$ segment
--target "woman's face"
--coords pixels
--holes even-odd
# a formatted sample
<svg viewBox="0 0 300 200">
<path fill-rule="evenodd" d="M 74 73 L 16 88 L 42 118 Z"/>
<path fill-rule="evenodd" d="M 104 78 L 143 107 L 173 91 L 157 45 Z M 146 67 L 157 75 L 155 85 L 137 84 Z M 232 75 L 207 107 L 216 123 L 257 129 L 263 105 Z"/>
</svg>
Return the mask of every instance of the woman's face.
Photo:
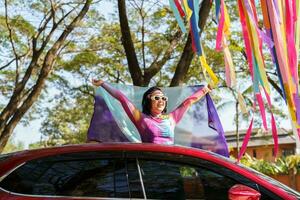
<svg viewBox="0 0 300 200">
<path fill-rule="evenodd" d="M 161 114 L 164 109 L 165 109 L 167 100 L 168 100 L 166 96 L 159 90 L 157 90 L 152 93 L 151 93 L 149 97 L 151 100 L 151 114 L 155 116 Z"/>
</svg>

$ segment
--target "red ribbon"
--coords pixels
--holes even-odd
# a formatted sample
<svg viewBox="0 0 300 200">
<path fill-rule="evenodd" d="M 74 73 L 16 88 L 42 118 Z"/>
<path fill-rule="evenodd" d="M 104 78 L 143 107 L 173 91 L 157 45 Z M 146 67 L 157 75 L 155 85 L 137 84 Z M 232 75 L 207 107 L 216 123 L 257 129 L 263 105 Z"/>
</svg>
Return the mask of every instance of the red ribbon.
<svg viewBox="0 0 300 200">
<path fill-rule="evenodd" d="M 253 116 L 252 119 L 247 131 L 245 137 L 243 141 L 243 143 L 240 150 L 238 157 L 238 162 L 239 162 L 241 158 L 244 154 L 246 150 L 248 143 L 249 142 L 252 131 L 253 120 L 254 118 Z"/>
</svg>

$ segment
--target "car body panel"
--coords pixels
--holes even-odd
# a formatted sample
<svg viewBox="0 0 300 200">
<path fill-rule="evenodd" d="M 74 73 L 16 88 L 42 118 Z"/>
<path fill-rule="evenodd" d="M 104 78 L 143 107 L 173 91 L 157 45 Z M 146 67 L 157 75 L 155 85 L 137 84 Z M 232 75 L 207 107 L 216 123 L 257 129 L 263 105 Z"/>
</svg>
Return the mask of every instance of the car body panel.
<svg viewBox="0 0 300 200">
<path fill-rule="evenodd" d="M 102 144 L 90 144 L 72 145 L 68 145 L 60 147 L 56 147 L 33 150 L 28 150 L 12 154 L 13 155 L 6 158 L 8 159 L 0 161 L 0 182 L 5 177 L 13 170 L 17 167 L 30 160 L 34 160 L 40 158 L 60 154 L 80 152 L 101 151 L 109 151 L 128 152 L 126 151 L 135 152 L 160 152 L 181 155 L 197 158 L 200 158 L 222 166 L 231 170 L 246 177 L 250 180 L 258 184 L 271 191 L 277 195 L 284 199 L 297 199 L 296 197 L 288 193 L 284 190 L 269 183 L 262 178 L 256 175 L 251 171 L 245 169 L 240 166 L 232 161 L 223 157 L 210 152 L 193 148 L 186 147 L 165 145 L 161 145 L 142 143 L 116 143 L 106 144 L 100 143 Z M 72 199 L 102 199 L 100 198 L 91 198 L 83 197 L 85 198 L 77 197 L 52 197 L 28 195 L 23 195 L 19 194 L 11 193 L 0 188 L 0 199 L 59 199 L 63 200 Z"/>
</svg>

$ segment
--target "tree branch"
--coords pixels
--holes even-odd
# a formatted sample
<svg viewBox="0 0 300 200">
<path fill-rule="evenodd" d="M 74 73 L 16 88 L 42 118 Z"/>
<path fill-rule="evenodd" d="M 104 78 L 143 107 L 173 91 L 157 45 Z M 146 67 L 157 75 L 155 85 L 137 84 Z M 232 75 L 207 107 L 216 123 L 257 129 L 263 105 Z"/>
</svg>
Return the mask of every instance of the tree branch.
<svg viewBox="0 0 300 200">
<path fill-rule="evenodd" d="M 154 60 L 149 67 L 145 71 L 144 79 L 145 85 L 148 85 L 152 77 L 160 71 L 165 63 L 170 59 L 172 54 L 180 39 L 181 39 L 182 33 L 179 29 L 174 35 L 171 40 L 170 43 L 161 59 L 157 61 L 157 59 Z"/>
<path fill-rule="evenodd" d="M 275 81 L 268 75 L 267 74 L 267 78 L 269 82 L 273 87 L 279 94 L 284 100 L 284 96 L 283 93 L 281 89 Z"/>
<path fill-rule="evenodd" d="M 8 18 L 8 9 L 7 0 L 5 0 L 5 20 L 7 28 L 9 32 L 9 40 L 11 44 L 15 58 L 16 64 L 16 72 L 15 81 L 15 85 L 17 85 L 19 78 L 19 68 L 18 57 L 19 57 L 16 51 L 15 45 L 13 39 L 12 34 L 12 30 L 10 26 L 10 24 Z"/>
<path fill-rule="evenodd" d="M 17 59 L 18 60 L 24 57 L 28 54 L 28 52 L 24 54 L 19 56 L 16 58 L 14 58 L 6 64 L 0 67 L 0 70 L 2 70 L 6 68 L 7 67 Z"/>
</svg>

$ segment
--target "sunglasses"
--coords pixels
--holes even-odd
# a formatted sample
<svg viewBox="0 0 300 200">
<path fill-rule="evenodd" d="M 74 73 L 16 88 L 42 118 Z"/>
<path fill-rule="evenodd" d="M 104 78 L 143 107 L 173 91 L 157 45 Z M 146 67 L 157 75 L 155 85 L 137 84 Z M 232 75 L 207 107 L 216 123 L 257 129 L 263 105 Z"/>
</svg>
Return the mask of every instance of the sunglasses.
<svg viewBox="0 0 300 200">
<path fill-rule="evenodd" d="M 160 96 L 154 95 L 149 97 L 151 98 L 150 99 L 154 101 L 159 101 L 160 100 L 164 101 L 168 101 L 168 97 L 164 96 Z"/>
</svg>

